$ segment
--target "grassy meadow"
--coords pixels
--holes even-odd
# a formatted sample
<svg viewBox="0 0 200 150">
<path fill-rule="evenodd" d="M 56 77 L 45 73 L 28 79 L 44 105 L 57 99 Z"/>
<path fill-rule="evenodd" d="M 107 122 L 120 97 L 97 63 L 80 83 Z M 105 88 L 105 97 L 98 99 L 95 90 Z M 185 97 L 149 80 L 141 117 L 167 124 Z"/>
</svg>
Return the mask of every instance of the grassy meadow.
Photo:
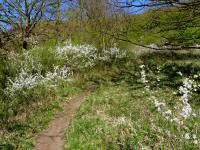
<svg viewBox="0 0 200 150">
<path fill-rule="evenodd" d="M 165 54 L 159 54 L 155 53 L 141 56 L 133 61 L 134 60 L 126 62 L 125 66 L 118 68 L 116 72 L 120 74 L 115 76 L 116 80 L 112 80 L 101 85 L 97 91 L 92 94 L 82 106 L 78 112 L 72 124 L 72 127 L 66 133 L 66 143 L 64 149 L 115 149 L 143 149 L 147 150 L 152 149 L 199 149 L 200 144 L 198 139 L 200 135 L 199 130 L 199 124 L 200 120 L 199 115 L 199 77 L 196 76 L 199 72 L 199 65 L 194 58 L 193 62 L 190 57 L 186 53 L 185 58 L 181 57 L 179 53 L 175 53 L 174 60 L 169 60 Z M 188 105 L 183 103 L 182 100 L 184 94 L 180 92 L 180 87 L 182 87 L 185 79 L 188 78 L 192 79 L 195 74 L 195 77 L 193 84 L 198 86 L 193 92 L 188 92 L 188 102 L 192 109 L 189 116 L 182 117 L 183 110 L 187 114 Z M 141 63 L 145 64 L 145 76 L 141 70 L 144 67 L 139 67 Z M 156 57 L 162 58 L 162 60 L 156 61 Z M 200 55 L 192 55 L 198 58 Z M 144 78 L 149 81 L 143 82 Z M 184 61 L 189 59 L 190 63 Z"/>
<path fill-rule="evenodd" d="M 30 150 L 37 144 L 35 138 L 45 130 L 49 128 L 57 113 L 63 111 L 63 105 L 67 104 L 71 97 L 86 91 L 92 87 L 96 87 L 86 99 L 76 113 L 74 118 L 65 133 L 63 149 L 68 150 L 191 150 L 200 150 L 200 50 L 192 48 L 200 43 L 199 22 L 199 8 L 187 14 L 187 9 L 180 10 L 170 7 L 166 8 L 145 11 L 140 14 L 128 14 L 124 11 L 110 15 L 97 17 L 95 13 L 89 14 L 89 12 L 97 9 L 88 10 L 88 17 L 79 16 L 80 8 L 72 8 L 72 16 L 67 17 L 59 22 L 42 19 L 31 30 L 32 34 L 28 39 L 27 49 L 22 49 L 23 43 L 22 39 L 24 27 L 7 30 L 8 37 L 0 36 L 0 150 Z M 184 21 L 187 18 L 197 14 L 191 21 Z M 162 50 L 156 50 L 155 46 Z M 0 13 L 0 22 L 2 17 Z M 153 50 L 147 47 L 155 48 Z"/>
<path fill-rule="evenodd" d="M 94 85 L 98 87 L 87 99 L 82 105 L 71 125 L 70 129 L 66 130 L 64 149 L 171 149 L 199 149 L 199 125 L 200 121 L 199 114 L 200 99 L 199 98 L 200 87 L 199 82 L 200 76 L 199 71 L 200 65 L 198 61 L 200 55 L 198 51 L 190 52 L 162 52 L 164 53 L 157 52 L 145 53 L 138 55 L 130 51 L 121 50 L 115 47 L 105 50 L 100 53 L 95 47 L 86 44 L 82 45 L 74 44 L 70 41 L 58 44 L 47 43 L 44 47 L 36 48 L 18 55 L 9 55 L 10 59 L 5 63 L 10 74 L 7 78 L 6 88 L 1 88 L 1 128 L 0 137 L 2 145 L 1 149 L 29 149 L 35 145 L 34 137 L 39 133 L 48 127 L 56 112 L 62 111 L 62 104 L 66 102 L 70 97 L 81 92 Z"/>
</svg>

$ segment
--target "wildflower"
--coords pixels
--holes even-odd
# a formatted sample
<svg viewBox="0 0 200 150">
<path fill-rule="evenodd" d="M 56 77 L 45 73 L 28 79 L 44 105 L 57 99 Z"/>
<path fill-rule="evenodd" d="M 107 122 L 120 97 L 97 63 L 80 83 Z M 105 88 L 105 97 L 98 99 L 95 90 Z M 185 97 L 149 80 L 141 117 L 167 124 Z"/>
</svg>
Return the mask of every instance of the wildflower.
<svg viewBox="0 0 200 150">
<path fill-rule="evenodd" d="M 168 110 L 162 113 L 162 114 L 167 120 L 171 117 L 172 113 L 171 110 Z M 172 121 L 171 119 L 170 121 Z"/>
<path fill-rule="evenodd" d="M 181 122 L 180 118 L 175 117 L 175 118 L 172 119 L 172 121 L 177 122 L 175 123 L 181 124 Z"/>
<path fill-rule="evenodd" d="M 197 138 L 196 134 L 193 134 L 193 139 L 197 139 Z"/>
<path fill-rule="evenodd" d="M 6 90 L 12 92 L 14 92 L 21 89 L 25 88 L 30 89 L 38 85 L 42 77 L 42 76 L 38 74 L 32 75 L 27 72 L 27 70 L 22 69 L 18 76 L 13 79 L 15 80 L 9 80 L 9 82 Z"/>
<path fill-rule="evenodd" d="M 182 95 L 181 98 L 181 100 L 183 104 L 183 108 L 181 113 L 180 114 L 182 117 L 187 118 L 191 115 L 192 111 L 192 108 L 188 102 L 189 100 L 189 95 L 191 92 L 193 88 L 193 83 L 194 81 L 188 78 L 186 78 L 183 82 L 183 86 L 180 86 L 179 91 Z"/>
<path fill-rule="evenodd" d="M 125 124 L 126 122 L 126 118 L 124 117 L 120 117 L 119 120 L 120 125 L 121 124 Z"/>
<path fill-rule="evenodd" d="M 145 67 L 145 65 L 141 65 L 139 66 L 141 69 Z"/>
<path fill-rule="evenodd" d="M 140 71 L 141 75 L 141 81 L 144 85 L 145 83 L 145 90 L 148 91 L 150 90 L 150 86 L 148 84 L 147 86 L 148 80 L 146 78 L 146 73 L 144 69 L 144 67 L 146 66 L 142 65 L 140 66 L 141 70 L 141 73 Z"/>
<path fill-rule="evenodd" d="M 49 81 L 57 78 L 58 80 L 58 78 L 63 79 L 65 79 L 73 73 L 71 71 L 70 73 L 70 68 L 65 66 L 61 68 L 58 67 L 60 66 L 54 66 L 54 71 L 53 72 L 49 72 L 47 73 L 45 78 L 44 79 L 44 80 Z"/>
<path fill-rule="evenodd" d="M 181 77 L 183 75 L 180 71 L 176 73 L 179 74 Z"/>
<path fill-rule="evenodd" d="M 140 65 L 141 70 L 140 75 L 141 73 L 141 82 L 145 85 L 145 89 L 150 92 L 151 97 L 150 95 L 149 99 L 154 102 L 155 108 L 161 113 L 164 118 L 171 122 L 173 122 L 173 121 L 180 125 L 182 125 L 185 123 L 184 120 L 191 116 L 191 115 L 195 117 L 196 117 L 196 115 L 193 111 L 191 106 L 189 103 L 189 99 L 192 93 L 192 91 L 196 91 L 200 86 L 200 85 L 195 84 L 194 80 L 190 77 L 183 80 L 183 85 L 179 87 L 179 92 L 181 95 L 180 99 L 181 103 L 180 107 L 178 104 L 175 108 L 176 109 L 180 109 L 180 111 L 177 116 L 173 116 L 172 113 L 172 111 L 170 109 L 166 110 L 166 104 L 163 102 L 159 102 L 157 98 L 154 96 L 153 95 L 155 91 L 150 91 L 150 86 L 146 83 L 148 83 L 147 76 L 145 71 L 145 67 L 144 65 Z M 185 139 L 188 140 L 192 139 L 194 144 L 199 144 L 196 134 L 190 135 L 190 133 L 186 133 L 185 135 Z M 183 76 L 184 75 L 180 72 L 176 72 L 181 76 Z M 195 76 L 194 74 L 194 78 L 195 78 L 199 77 L 197 75 Z M 178 94 L 176 93 L 178 92 L 173 92 L 174 95 Z M 157 81 L 160 81 L 158 77 L 157 76 Z M 184 125 L 184 127 L 185 127 L 187 128 L 188 127 Z M 182 108 L 182 109 L 179 108 L 183 107 Z M 173 113 L 176 114 L 178 113 Z M 188 128 L 187 130 L 189 130 Z"/>
<path fill-rule="evenodd" d="M 197 75 L 192 76 L 196 79 L 197 77 L 198 79 L 198 75 Z"/>
<path fill-rule="evenodd" d="M 188 140 L 190 139 L 190 134 L 188 133 L 185 134 L 185 139 Z"/>
<path fill-rule="evenodd" d="M 184 106 L 181 113 L 179 114 L 182 116 L 185 118 L 186 118 L 191 114 L 192 110 L 191 106 L 188 104 Z"/>
<path fill-rule="evenodd" d="M 196 146 L 198 144 L 198 140 L 194 140 L 193 142 Z"/>
<path fill-rule="evenodd" d="M 156 97 L 155 96 L 151 96 L 150 99 L 155 100 L 156 100 Z"/>
<path fill-rule="evenodd" d="M 126 57 L 126 53 L 125 52 L 121 52 L 120 49 L 115 46 L 115 47 L 109 49 L 111 57 L 120 58 L 125 58 Z"/>
<path fill-rule="evenodd" d="M 84 65 L 83 64 L 82 69 L 83 67 L 88 68 L 86 67 L 91 67 L 95 66 L 96 61 L 110 61 L 113 59 L 121 59 L 127 57 L 127 56 L 126 52 L 123 52 L 118 48 L 116 46 L 112 48 L 108 49 L 102 51 L 102 54 L 98 54 L 98 50 L 94 46 L 86 44 L 82 45 L 75 45 L 69 40 L 67 41 L 66 41 L 64 46 L 62 47 L 60 47 L 60 46 L 56 48 L 56 53 L 57 51 L 58 56 L 63 57 L 63 56 L 66 57 L 70 54 L 70 60 L 71 58 L 72 60 L 71 55 L 74 55 L 76 59 L 77 58 L 81 58 L 80 59 Z M 79 64 L 81 64 L 80 62 Z"/>
<path fill-rule="evenodd" d="M 193 113 L 192 116 L 195 117 L 197 116 L 196 113 Z"/>
<path fill-rule="evenodd" d="M 157 66 L 157 71 L 159 74 L 161 70 L 160 66 Z"/>
<path fill-rule="evenodd" d="M 173 114 L 172 113 L 171 110 L 167 110 L 165 113 L 165 115 L 169 116 Z"/>
<path fill-rule="evenodd" d="M 21 57 L 24 58 L 22 62 L 21 59 L 17 59 L 18 55 L 14 57 L 11 53 L 9 59 L 14 59 L 11 64 L 12 67 L 15 68 L 17 67 L 20 68 L 20 71 L 13 80 L 11 78 L 7 84 L 8 85 L 6 90 L 5 91 L 10 94 L 11 93 L 15 93 L 15 91 L 26 89 L 30 89 L 34 88 L 39 85 L 42 85 L 46 87 L 53 87 L 57 86 L 58 79 L 67 81 L 67 78 L 73 74 L 73 73 L 69 67 L 65 66 L 64 67 L 58 66 L 54 66 L 53 71 L 49 71 L 45 74 L 44 74 L 42 65 L 38 60 L 33 58 L 31 54 L 32 54 L 31 51 L 24 51 Z M 70 56 L 70 63 L 74 66 L 81 68 L 87 67 L 85 68 L 93 67 L 96 65 L 96 61 L 110 61 L 112 57 L 113 58 L 122 58 L 126 57 L 126 53 L 117 48 L 116 46 L 107 50 L 106 49 L 102 55 L 98 55 L 98 50 L 94 46 L 85 44 L 83 45 L 75 45 L 69 40 L 64 43 L 64 46 L 58 46 L 55 50 L 56 53 L 59 58 L 61 57 L 65 58 Z"/>
<path fill-rule="evenodd" d="M 157 110 L 160 111 L 161 111 L 161 108 L 165 106 L 165 103 L 159 102 L 155 100 L 154 105 L 155 103 L 155 108 L 159 109 Z"/>
</svg>

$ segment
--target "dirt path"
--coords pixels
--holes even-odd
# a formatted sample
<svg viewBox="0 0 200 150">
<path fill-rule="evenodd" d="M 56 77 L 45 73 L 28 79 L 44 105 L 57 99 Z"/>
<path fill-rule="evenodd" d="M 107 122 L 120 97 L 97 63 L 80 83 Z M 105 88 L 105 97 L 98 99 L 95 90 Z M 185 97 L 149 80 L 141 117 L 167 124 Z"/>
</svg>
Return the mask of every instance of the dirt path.
<svg viewBox="0 0 200 150">
<path fill-rule="evenodd" d="M 74 97 L 64 106 L 64 110 L 56 115 L 55 118 L 51 124 L 50 128 L 49 128 L 38 136 L 36 139 L 36 147 L 32 149 L 34 150 L 62 150 L 64 143 L 64 136 L 65 130 L 69 127 L 72 120 L 75 114 L 75 113 L 80 106 L 81 104 L 88 95 L 89 97 L 90 92 L 89 91 L 80 94 Z"/>
</svg>

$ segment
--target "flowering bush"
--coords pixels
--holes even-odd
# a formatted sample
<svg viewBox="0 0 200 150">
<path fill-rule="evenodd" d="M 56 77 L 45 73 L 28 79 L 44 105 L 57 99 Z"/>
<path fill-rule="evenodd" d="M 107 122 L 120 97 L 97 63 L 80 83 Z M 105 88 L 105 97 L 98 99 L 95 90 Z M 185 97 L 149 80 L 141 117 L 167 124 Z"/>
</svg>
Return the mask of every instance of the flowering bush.
<svg viewBox="0 0 200 150">
<path fill-rule="evenodd" d="M 87 44 L 81 45 L 75 45 L 69 40 L 63 44 L 65 45 L 63 46 L 59 46 L 56 48 L 56 52 L 59 57 L 63 57 L 69 61 L 70 66 L 74 67 L 75 68 L 89 68 L 94 67 L 97 63 L 98 61 L 109 62 L 116 59 L 122 59 L 126 57 L 128 57 L 127 56 L 126 52 L 124 52 L 116 47 L 110 48 L 111 49 L 102 50 L 102 52 L 99 52 L 96 48 L 92 46 Z"/>
<path fill-rule="evenodd" d="M 71 75 L 70 69 L 66 67 L 59 68 L 59 66 L 55 66 L 53 72 L 47 72 L 46 76 L 44 76 L 41 74 L 37 73 L 33 75 L 34 74 L 29 74 L 27 70 L 22 69 L 18 76 L 13 79 L 15 80 L 9 80 L 8 87 L 7 85 L 6 92 L 10 94 L 14 94 L 15 92 L 16 91 L 26 89 L 31 89 L 37 87 L 35 86 L 42 85 L 52 87 L 57 85 L 57 82 L 55 82 L 59 79 L 63 80 L 67 79 L 68 76 Z"/>
<path fill-rule="evenodd" d="M 141 77 L 141 81 L 144 85 L 144 90 L 150 95 L 149 99 L 156 109 L 163 117 L 163 118 L 172 123 L 176 123 L 178 125 L 182 128 L 186 129 L 184 137 L 185 137 L 185 140 L 189 140 L 191 139 L 193 140 L 193 144 L 197 145 L 199 142 L 195 131 L 197 127 L 193 126 L 193 128 L 190 132 L 189 126 L 188 128 L 186 123 L 187 119 L 192 119 L 196 117 L 198 117 L 197 116 L 189 102 L 189 100 L 193 92 L 197 91 L 197 87 L 198 89 L 199 87 L 197 83 L 194 79 L 198 79 L 198 75 L 194 75 L 193 77 L 184 78 L 183 81 L 182 85 L 178 88 L 178 93 L 181 94 L 180 99 L 179 97 L 180 102 L 176 102 L 175 101 L 176 105 L 173 109 L 170 109 L 170 106 L 168 106 L 165 99 L 159 100 L 160 99 L 155 96 L 158 91 L 150 89 L 150 81 L 147 80 L 147 75 L 145 71 L 145 65 L 140 65 L 141 73 L 140 71 Z M 157 85 L 159 85 L 160 80 L 159 76 L 156 77 Z M 180 71 L 176 73 L 179 74 L 182 78 L 183 76 L 183 75 Z M 158 67 L 158 72 L 159 74 L 161 70 L 160 67 Z M 177 91 L 172 94 L 177 94 Z"/>
<path fill-rule="evenodd" d="M 64 46 L 59 46 L 56 48 L 56 52 L 59 57 L 63 57 L 69 61 L 70 65 L 72 65 L 74 67 L 82 68 L 93 67 L 95 65 L 95 61 L 97 58 L 97 49 L 94 47 L 90 45 L 84 44 L 86 45 L 74 45 L 70 42 L 72 41 L 68 41 L 64 43 Z"/>
<path fill-rule="evenodd" d="M 127 53 L 125 52 L 124 52 L 118 48 L 116 47 L 112 47 L 114 48 L 111 48 L 107 50 L 103 50 L 102 55 L 101 53 L 98 57 L 97 56 L 98 60 L 103 61 L 111 61 L 117 59 L 122 59 L 127 57 Z"/>
<path fill-rule="evenodd" d="M 33 49 L 29 51 L 25 51 L 20 55 L 15 55 L 11 53 L 9 57 L 10 62 L 9 64 L 10 70 L 13 70 L 13 75 L 9 79 L 5 92 L 9 95 L 13 95 L 17 91 L 25 89 L 32 89 L 40 85 L 47 87 L 56 87 L 59 81 L 64 81 L 73 74 L 73 70 L 78 70 L 82 68 L 89 68 L 93 67 L 100 61 L 110 61 L 113 59 L 121 59 L 126 57 L 126 53 L 122 51 L 115 47 L 104 51 L 100 54 L 96 48 L 92 46 L 87 44 L 81 45 L 75 45 L 69 40 L 64 43 L 64 46 L 58 46 L 55 48 L 47 49 Z"/>
</svg>

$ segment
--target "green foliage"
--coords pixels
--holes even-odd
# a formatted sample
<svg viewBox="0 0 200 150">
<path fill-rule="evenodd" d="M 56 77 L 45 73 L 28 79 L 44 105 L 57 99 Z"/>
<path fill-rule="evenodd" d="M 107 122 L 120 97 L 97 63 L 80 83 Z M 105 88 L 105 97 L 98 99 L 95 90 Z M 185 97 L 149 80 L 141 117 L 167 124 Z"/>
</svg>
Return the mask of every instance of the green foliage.
<svg viewBox="0 0 200 150">
<path fill-rule="evenodd" d="M 6 43 L 5 49 L 14 50 L 14 57 L 11 53 L 0 61 L 0 131 L 0 143 L 4 145 L 2 148 L 0 144 L 0 149 L 29 149 L 34 145 L 30 139 L 37 133 L 48 127 L 49 122 L 57 111 L 62 111 L 61 104 L 64 99 L 81 91 L 87 87 L 94 84 L 100 87 L 83 105 L 77 115 L 67 136 L 67 142 L 65 149 L 138 149 L 142 148 L 155 149 L 165 149 L 179 148 L 180 144 L 182 149 L 192 149 L 197 148 L 192 144 L 187 142 L 182 135 L 183 129 L 174 124 L 171 124 L 158 115 L 155 109 L 149 101 L 147 93 L 144 93 L 143 86 L 139 81 L 140 75 L 140 64 L 147 66 L 148 79 L 151 81 L 152 89 L 158 91 L 157 96 L 167 99 L 167 104 L 174 106 L 178 100 L 178 95 L 175 96 L 169 95 L 182 84 L 182 78 L 177 72 L 182 72 L 184 77 L 192 76 L 200 73 L 199 52 L 184 53 L 174 52 L 161 53 L 155 52 L 138 56 L 132 54 L 133 45 L 124 41 L 117 40 L 116 37 L 121 34 L 122 37 L 137 43 L 147 45 L 154 43 L 159 45 L 163 45 L 167 42 L 179 46 L 192 46 L 199 43 L 200 35 L 198 17 L 191 22 L 182 22 L 193 12 L 178 12 L 169 8 L 170 13 L 165 13 L 166 9 L 161 9 L 156 14 L 151 10 L 142 14 L 132 15 L 116 18 L 98 18 L 81 21 L 77 19 L 70 19 L 59 24 L 59 31 L 53 21 L 50 23 L 44 21 L 39 23 L 33 31 L 37 36 L 30 37 L 38 42 L 41 47 L 37 47 L 32 43 L 30 43 L 30 50 L 26 52 L 20 49 L 21 46 L 20 39 L 13 38 Z M 53 72 L 56 66 L 68 66 L 73 72 L 73 77 L 65 80 L 57 80 L 57 87 L 52 87 L 49 85 L 39 84 L 32 89 L 24 88 L 17 90 L 13 93 L 5 92 L 11 79 L 12 81 L 25 69 L 29 75 L 34 76 L 38 74 L 45 78 L 47 74 Z M 88 43 L 98 48 L 91 53 L 97 55 L 107 56 L 111 59 L 105 61 L 99 60 L 94 60 L 94 67 L 87 67 L 90 57 L 71 52 L 66 54 L 58 55 L 55 49 L 59 46 L 65 46 L 64 40 L 71 39 L 73 44 Z M 127 57 L 118 59 L 106 50 L 115 46 L 124 49 L 131 49 L 127 53 Z M 199 90 L 191 98 L 191 103 L 196 110 L 200 105 Z M 158 64 L 163 72 L 159 75 L 161 83 L 156 89 L 157 68 Z M 195 120 L 186 120 L 192 130 Z M 44 28 L 47 33 L 48 39 L 42 33 Z M 17 29 L 9 32 L 14 34 L 18 33 Z M 165 140 L 160 143 L 160 139 Z M 172 133 L 172 136 L 166 133 Z M 200 123 L 198 119 L 196 122 Z"/>
<path fill-rule="evenodd" d="M 187 46 L 188 46 L 200 43 L 200 32 L 198 27 L 189 28 L 189 27 L 180 34 L 180 38 L 182 38 L 183 43 Z"/>
<path fill-rule="evenodd" d="M 28 149 L 33 146 L 32 142 L 30 138 L 43 129 L 48 126 L 49 122 L 57 111 L 62 111 L 60 106 L 63 100 L 96 82 L 96 84 L 101 84 L 102 80 L 93 78 L 93 73 L 97 71 L 94 66 L 100 70 L 106 66 L 110 67 L 118 62 L 118 60 L 122 63 L 126 62 L 126 56 L 121 55 L 121 51 L 117 51 L 120 49 L 115 49 L 112 51 L 106 50 L 102 53 L 98 53 L 98 50 L 91 46 L 87 45 L 74 45 L 71 43 L 58 43 L 57 40 L 51 40 L 45 43 L 43 47 L 34 48 L 28 51 L 24 51 L 20 54 L 12 53 L 9 54 L 7 60 L 0 65 L 1 82 L 5 85 L 0 85 L 0 92 L 2 93 L 0 97 L 0 128 L 2 132 L 0 132 L 0 142 L 6 146 Z M 62 49 L 64 46 L 64 53 L 59 53 L 57 50 L 58 48 Z M 100 60 L 98 56 L 101 54 L 102 58 L 106 57 L 106 60 Z M 106 77 L 103 77 L 104 82 L 108 81 Z M 65 70 L 65 67 L 70 67 L 70 70 Z M 66 74 L 68 78 L 62 78 Z M 68 71 L 74 71 L 69 73 L 68 77 Z M 101 74 L 97 76 L 101 78 Z M 88 66 L 88 63 L 93 64 Z M 64 69 L 60 71 L 59 68 Z M 91 80 L 91 78 L 95 79 Z"/>
<path fill-rule="evenodd" d="M 120 85 L 110 84 L 102 86 L 99 90 L 92 94 L 82 106 L 73 122 L 71 130 L 66 135 L 66 142 L 65 149 L 139 149 L 143 147 L 148 148 L 150 147 L 154 149 L 165 148 L 169 149 L 173 147 L 174 148 L 179 148 L 184 149 L 195 148 L 195 145 L 186 141 L 182 135 L 184 131 L 175 124 L 171 124 L 162 117 L 163 116 L 158 115 L 154 107 L 150 102 L 148 98 L 148 94 L 145 94 L 142 89 L 130 87 L 125 83 L 121 83 Z M 157 95 L 167 100 L 168 103 L 171 103 L 171 106 L 175 105 L 176 99 L 178 102 L 177 96 L 170 96 L 171 90 L 169 89 L 160 89 Z M 200 120 L 196 120 L 197 122 Z"/>
<path fill-rule="evenodd" d="M 200 34 L 199 31 L 199 16 L 195 16 L 198 10 L 194 11 L 192 11 L 185 9 L 171 8 L 167 8 L 169 9 L 161 9 L 154 14 L 152 14 L 152 20 L 149 21 L 154 23 L 154 29 L 157 29 L 158 36 L 159 34 L 161 38 L 165 37 L 165 41 L 173 45 L 178 46 L 183 46 L 187 47 L 188 46 L 192 46 L 197 44 L 200 42 L 199 39 Z M 155 30 L 153 30 L 153 33 L 156 33 Z"/>
<path fill-rule="evenodd" d="M 83 69 L 78 71 L 74 74 L 73 78 L 68 81 L 59 82 L 58 88 L 53 88 L 47 89 L 42 86 L 38 86 L 33 89 L 24 89 L 23 92 L 18 91 L 12 99 L 5 95 L 1 100 L 0 112 L 1 122 L 1 128 L 8 132 L 0 137 L 0 141 L 9 146 L 17 146 L 28 148 L 33 146 L 31 141 L 27 140 L 43 129 L 48 127 L 49 122 L 57 111 L 61 111 L 60 103 L 66 98 L 82 90 L 86 87 L 95 84 L 101 87 L 83 105 L 75 120 L 67 138 L 68 142 L 65 149 L 79 149 L 84 148 L 121 149 L 119 148 L 129 149 L 133 148 L 138 149 L 142 145 L 139 143 L 145 143 L 145 145 L 152 145 L 157 149 L 156 144 L 159 140 L 158 136 L 162 136 L 168 143 L 172 142 L 176 147 L 177 145 L 171 141 L 171 137 L 165 137 L 165 132 L 158 133 L 150 124 L 150 118 L 156 123 L 156 127 L 169 130 L 181 139 L 180 134 L 181 131 L 177 129 L 176 125 L 170 125 L 159 116 L 157 116 L 154 107 L 149 102 L 147 96 L 143 92 L 143 87 L 138 80 L 140 77 L 138 66 L 143 62 L 148 66 L 149 79 L 152 85 L 156 86 L 155 82 L 157 73 L 156 72 L 158 63 L 163 71 L 160 77 L 161 82 L 158 97 L 169 98 L 170 105 L 175 105 L 173 100 L 178 101 L 176 97 L 170 97 L 170 93 L 180 85 L 182 81 L 180 76 L 175 72 L 180 71 L 186 76 L 198 73 L 199 65 L 195 61 L 199 59 L 199 55 L 194 53 L 153 53 L 135 57 L 130 51 L 127 58 L 121 60 L 116 59 L 106 62 L 98 62 L 94 68 L 90 69 Z M 60 59 L 63 57 L 57 57 L 54 50 L 56 47 L 56 41 L 47 43 L 41 48 L 36 48 L 28 52 L 34 60 L 35 66 L 39 61 L 42 65 L 42 70 L 43 74 L 52 70 L 54 65 L 69 65 L 67 59 Z M 26 63 L 32 73 L 37 73 L 37 69 L 33 69 L 29 60 L 25 60 L 25 56 L 19 55 L 17 61 L 13 59 L 7 62 L 10 72 L 8 78 L 13 79 L 19 72 L 19 66 Z M 197 106 L 199 105 L 198 93 L 191 98 L 191 103 Z M 189 148 L 193 148 L 193 145 L 184 144 L 184 139 L 182 145 L 185 145 Z M 125 116 L 125 124 L 120 124 L 124 119 Z M 16 65 L 12 68 L 13 60 Z M 170 147 L 170 143 L 163 146 Z M 193 63 L 185 63 L 190 60 Z M 6 136 L 6 140 L 2 138 Z M 118 125 L 114 126 L 115 122 Z"/>
<path fill-rule="evenodd" d="M 173 94 L 182 84 L 184 77 L 192 76 L 195 74 L 199 74 L 199 65 L 196 65 L 196 58 L 200 55 L 190 55 L 190 53 L 180 54 L 182 53 L 175 53 L 173 60 L 170 54 L 162 53 L 153 53 L 137 58 L 134 62 L 134 60 L 127 61 L 124 65 L 118 64 L 106 69 L 102 70 L 103 77 L 98 74 L 100 73 L 92 73 L 90 80 L 102 83 L 99 89 L 93 93 L 81 107 L 77 114 L 72 126 L 66 135 L 66 140 L 65 149 L 139 149 L 143 148 L 162 149 L 162 148 L 169 149 L 173 148 L 178 149 L 192 149 L 199 148 L 199 144 L 195 145 L 192 140 L 185 139 L 185 133 L 189 130 L 197 134 L 198 139 L 199 137 L 199 132 L 196 132 L 199 122 L 199 117 L 195 118 L 191 117 L 185 121 L 183 126 L 179 126 L 178 124 L 168 121 L 157 111 L 155 107 L 150 101 L 150 95 L 144 91 L 143 85 L 138 81 L 140 77 L 139 70 L 140 72 L 139 66 L 143 61 L 147 67 L 148 77 L 149 82 L 156 97 L 161 100 L 165 100 L 168 107 L 173 110 L 177 106 L 180 104 L 179 94 Z M 190 97 L 190 103 L 195 111 L 195 112 L 199 113 L 199 97 L 198 99 L 199 92 L 198 91 Z M 159 85 L 156 84 L 157 76 L 161 79 Z M 160 66 L 161 72 L 157 73 L 157 66 Z M 192 62 L 188 64 L 184 62 L 189 59 Z M 183 73 L 183 77 L 178 74 L 179 71 Z M 189 129 L 184 126 L 188 125 Z"/>
</svg>

